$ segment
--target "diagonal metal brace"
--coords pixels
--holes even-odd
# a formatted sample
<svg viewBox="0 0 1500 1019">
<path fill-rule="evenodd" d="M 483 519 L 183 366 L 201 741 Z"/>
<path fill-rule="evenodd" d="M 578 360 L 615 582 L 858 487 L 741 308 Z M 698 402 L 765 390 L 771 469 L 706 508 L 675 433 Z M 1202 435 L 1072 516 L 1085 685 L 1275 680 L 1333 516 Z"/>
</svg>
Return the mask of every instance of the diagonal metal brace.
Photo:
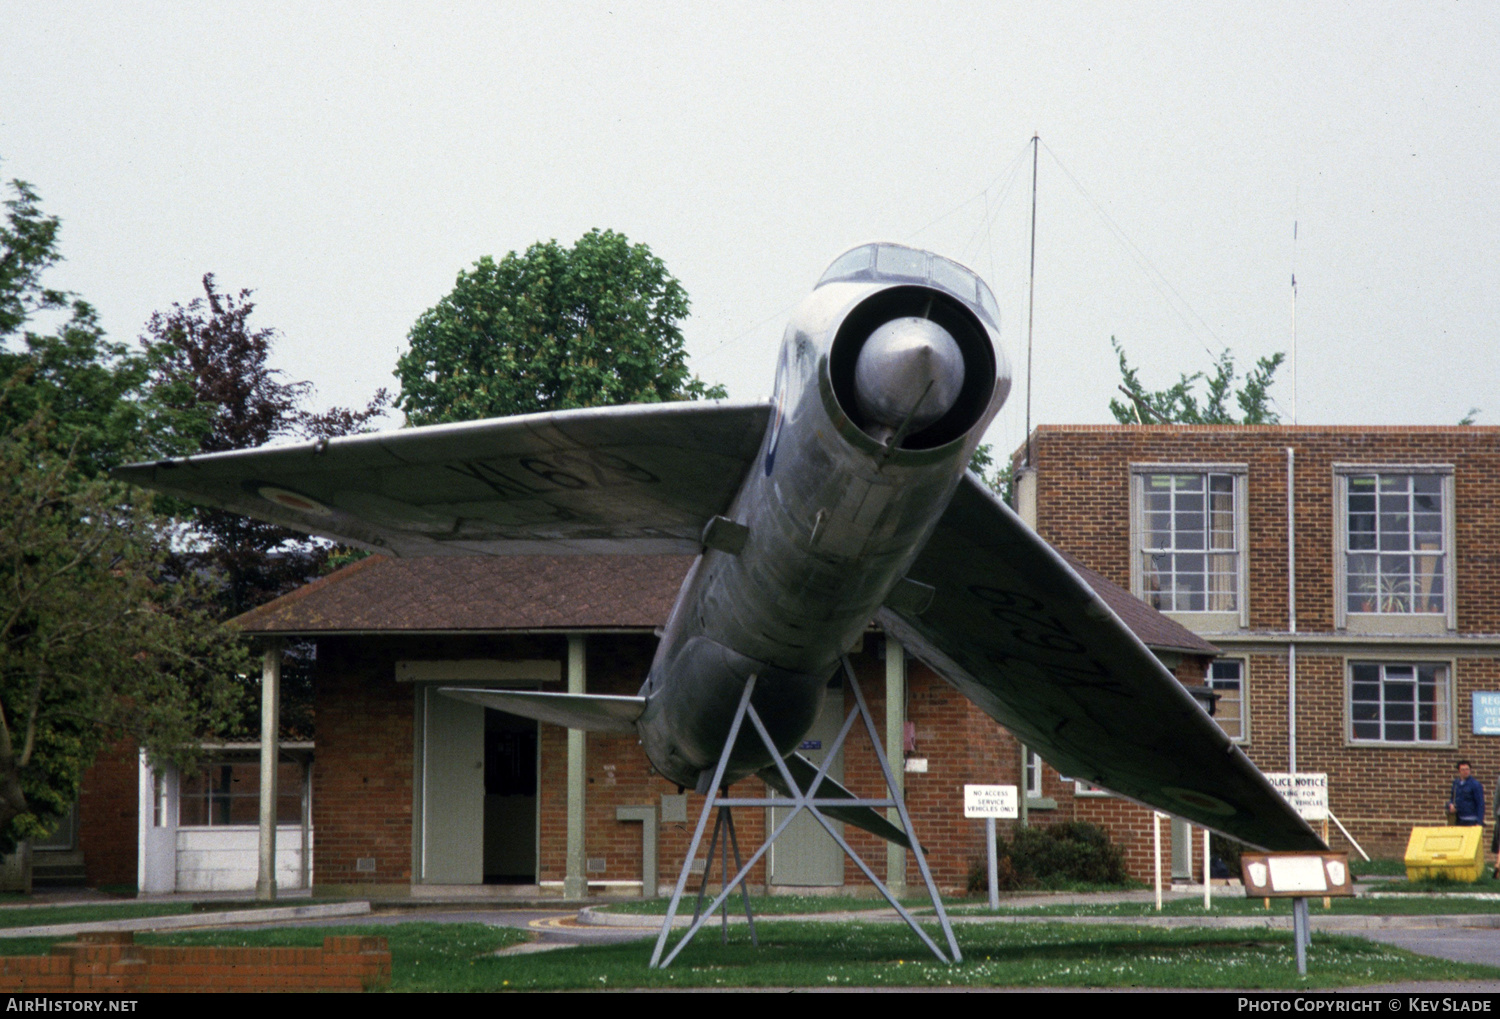
<svg viewBox="0 0 1500 1019">
<path fill-rule="evenodd" d="M 747 681 L 685 859 L 650 962 L 651 968 L 666 968 L 737 889 L 741 890 L 749 916 L 749 899 L 744 884 L 748 874 L 801 811 L 808 811 L 930 950 L 944 964 L 963 960 L 921 847 L 912 834 L 911 820 L 902 799 L 896 795 L 894 778 L 854 671 L 845 656 L 842 662 L 856 702 L 807 790 L 799 786 L 785 765 L 751 701 L 756 676 Z M 895 807 L 908 837 L 950 951 L 946 955 L 899 902 L 871 867 L 856 853 L 820 807 L 848 806 Z M 711 812 L 722 810 L 713 841 L 717 845 L 720 828 L 727 820 L 729 838 L 733 838 L 732 818 L 727 813 L 732 806 L 791 808 L 771 834 L 723 885 L 721 891 L 705 911 L 702 907 L 702 889 L 692 925 L 664 959 L 662 955 Z M 862 720 L 885 780 L 888 797 L 829 800 L 811 795 L 821 784 L 833 759 L 843 748 L 856 720 Z M 739 798 L 726 796 L 722 781 L 735 743 L 746 718 L 770 754 L 793 797 Z M 723 871 L 728 876 L 727 844 Z M 703 888 L 708 880 L 706 867 Z M 736 844 L 736 864 L 740 861 Z"/>
</svg>

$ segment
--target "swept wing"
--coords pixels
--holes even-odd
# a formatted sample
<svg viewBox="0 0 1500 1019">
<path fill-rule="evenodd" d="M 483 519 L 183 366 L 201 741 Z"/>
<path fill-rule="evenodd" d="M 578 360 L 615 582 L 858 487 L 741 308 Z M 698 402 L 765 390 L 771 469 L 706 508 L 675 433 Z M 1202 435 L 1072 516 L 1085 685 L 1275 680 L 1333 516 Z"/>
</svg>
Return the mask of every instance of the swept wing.
<svg viewBox="0 0 1500 1019">
<path fill-rule="evenodd" d="M 767 405 L 687 402 L 575 410 L 410 429 L 308 443 L 131 465 L 114 471 L 117 478 L 308 532 L 370 547 L 398 556 L 428 555 L 698 552 L 705 522 L 728 508 L 758 450 L 770 412 Z"/>
<path fill-rule="evenodd" d="M 933 536 L 908 573 L 910 578 L 936 588 L 931 604 L 919 612 L 886 607 L 878 616 L 883 627 L 1058 770 L 1256 846 L 1273 850 L 1323 849 L 1321 841 L 1164 667 L 1059 555 L 970 475 L 964 479 Z"/>
</svg>

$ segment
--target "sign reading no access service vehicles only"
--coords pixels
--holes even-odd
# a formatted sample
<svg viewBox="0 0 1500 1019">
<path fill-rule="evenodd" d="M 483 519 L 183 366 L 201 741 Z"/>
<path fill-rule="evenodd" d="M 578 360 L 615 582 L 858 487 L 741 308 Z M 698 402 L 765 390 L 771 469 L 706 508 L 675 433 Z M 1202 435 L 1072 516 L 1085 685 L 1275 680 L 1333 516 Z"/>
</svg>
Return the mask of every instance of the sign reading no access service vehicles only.
<svg viewBox="0 0 1500 1019">
<path fill-rule="evenodd" d="M 987 818 L 1014 819 L 1019 817 L 1017 785 L 991 785 L 965 784 L 964 789 L 964 817 L 969 818 Z"/>
</svg>

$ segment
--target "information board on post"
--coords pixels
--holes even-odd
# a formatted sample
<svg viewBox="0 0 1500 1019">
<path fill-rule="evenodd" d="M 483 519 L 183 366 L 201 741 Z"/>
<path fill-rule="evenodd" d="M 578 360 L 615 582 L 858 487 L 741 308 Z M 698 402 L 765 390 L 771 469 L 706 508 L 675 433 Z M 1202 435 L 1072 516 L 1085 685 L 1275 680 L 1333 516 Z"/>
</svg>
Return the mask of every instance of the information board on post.
<svg viewBox="0 0 1500 1019">
<path fill-rule="evenodd" d="M 969 818 L 978 818 L 1015 819 L 1019 817 L 1018 787 L 1014 785 L 993 785 L 965 784 L 964 789 L 964 817 Z"/>
<path fill-rule="evenodd" d="M 1328 777 L 1326 773 L 1307 772 L 1287 773 L 1268 773 L 1264 776 L 1305 821 L 1323 821 L 1329 818 L 1328 797 Z"/>
</svg>

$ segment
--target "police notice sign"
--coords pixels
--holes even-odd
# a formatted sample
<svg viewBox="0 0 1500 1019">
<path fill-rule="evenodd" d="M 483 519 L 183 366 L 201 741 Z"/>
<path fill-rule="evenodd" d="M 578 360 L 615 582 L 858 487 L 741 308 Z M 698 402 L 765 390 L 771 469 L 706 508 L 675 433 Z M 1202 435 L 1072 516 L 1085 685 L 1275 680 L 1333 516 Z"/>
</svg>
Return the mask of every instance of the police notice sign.
<svg viewBox="0 0 1500 1019">
<path fill-rule="evenodd" d="M 1294 775 L 1287 773 L 1265 773 L 1265 777 L 1292 806 L 1305 821 L 1322 821 L 1328 819 L 1328 782 L 1326 773 L 1299 772 Z"/>
</svg>

